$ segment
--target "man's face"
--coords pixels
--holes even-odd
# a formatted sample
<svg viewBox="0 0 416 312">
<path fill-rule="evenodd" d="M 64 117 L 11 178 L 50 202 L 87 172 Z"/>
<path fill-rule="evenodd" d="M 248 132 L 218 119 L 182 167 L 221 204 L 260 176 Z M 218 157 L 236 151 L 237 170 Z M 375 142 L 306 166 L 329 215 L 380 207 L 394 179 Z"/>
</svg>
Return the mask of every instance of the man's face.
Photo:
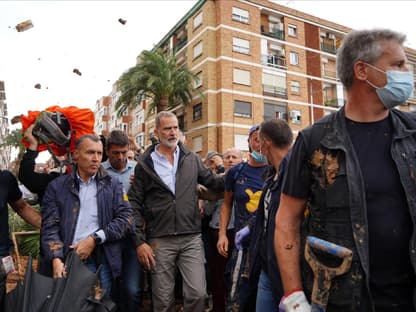
<svg viewBox="0 0 416 312">
<path fill-rule="evenodd" d="M 403 48 L 400 44 L 393 40 L 389 40 L 380 43 L 383 53 L 379 59 L 372 65 L 376 66 L 379 69 L 383 71 L 391 70 L 402 71 L 408 71 L 406 64 L 407 59 Z M 375 70 L 370 68 L 368 71 L 368 80 L 372 82 L 375 85 L 381 87 L 386 86 L 387 82 L 386 74 L 380 71 Z"/>
<path fill-rule="evenodd" d="M 177 118 L 173 117 L 161 117 L 160 120 L 160 127 L 156 129 L 155 130 L 155 134 L 158 136 L 160 144 L 166 146 L 164 147 L 172 148 L 176 147 L 178 142 L 179 134 L 178 122 Z"/>
<path fill-rule="evenodd" d="M 239 151 L 235 150 L 228 150 L 224 155 L 224 165 L 226 170 L 242 162 L 241 154 Z"/>
<path fill-rule="evenodd" d="M 124 146 L 116 145 L 112 144 L 107 148 L 106 153 L 107 153 L 108 159 L 112 167 L 117 170 L 121 170 L 125 168 L 126 167 L 127 153 L 129 149 L 128 145 Z"/>
<path fill-rule="evenodd" d="M 103 147 L 101 141 L 95 142 L 88 138 L 83 141 L 79 147 L 75 152 L 75 156 L 77 160 L 78 170 L 81 177 L 91 177 L 96 174 L 100 166 L 102 158 L 103 151 Z"/>
<path fill-rule="evenodd" d="M 130 150 L 128 152 L 127 150 L 126 156 L 127 154 L 127 159 L 131 161 L 134 161 L 135 159 L 135 155 L 134 151 Z"/>
<path fill-rule="evenodd" d="M 259 152 L 260 150 L 259 132 L 258 130 L 252 133 L 248 140 L 249 146 L 253 152 L 254 151 Z"/>
</svg>

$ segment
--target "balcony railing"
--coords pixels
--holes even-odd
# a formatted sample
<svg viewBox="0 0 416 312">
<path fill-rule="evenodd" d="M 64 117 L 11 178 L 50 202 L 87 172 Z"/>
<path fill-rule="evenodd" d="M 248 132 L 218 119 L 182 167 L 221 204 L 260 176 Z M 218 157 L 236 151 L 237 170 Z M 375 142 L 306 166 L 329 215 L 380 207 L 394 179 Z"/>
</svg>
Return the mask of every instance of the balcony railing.
<svg viewBox="0 0 416 312">
<path fill-rule="evenodd" d="M 273 96 L 287 99 L 287 89 L 285 88 L 271 85 L 267 85 L 263 84 L 263 93 L 268 95 L 272 95 Z"/>
<path fill-rule="evenodd" d="M 329 44 L 322 42 L 321 43 L 321 51 L 327 52 L 332 54 L 336 54 L 336 49 L 335 45 Z"/>
<path fill-rule="evenodd" d="M 284 30 L 266 31 L 264 27 L 265 26 L 261 26 L 261 34 L 270 37 L 275 38 L 281 40 L 285 40 L 285 34 Z"/>
<path fill-rule="evenodd" d="M 176 52 L 180 50 L 182 48 L 187 44 L 187 38 L 185 38 L 178 42 L 174 49 L 175 51 Z"/>
<path fill-rule="evenodd" d="M 324 105 L 327 106 L 331 107 L 338 108 L 344 105 L 345 104 L 345 100 L 340 98 L 329 98 L 324 100 Z"/>
<path fill-rule="evenodd" d="M 272 55 L 262 55 L 262 64 L 265 65 L 273 67 L 278 68 L 286 69 L 287 67 L 286 60 L 284 56 Z"/>
</svg>

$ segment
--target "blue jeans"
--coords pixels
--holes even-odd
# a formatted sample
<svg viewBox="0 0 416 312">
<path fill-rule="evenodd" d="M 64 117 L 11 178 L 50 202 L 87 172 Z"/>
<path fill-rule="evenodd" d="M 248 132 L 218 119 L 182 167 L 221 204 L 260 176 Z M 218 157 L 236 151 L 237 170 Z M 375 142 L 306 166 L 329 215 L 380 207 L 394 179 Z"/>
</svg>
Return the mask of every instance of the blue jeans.
<svg viewBox="0 0 416 312">
<path fill-rule="evenodd" d="M 259 278 L 257 295 L 256 308 L 256 312 L 261 312 L 265 311 L 272 312 L 277 312 L 279 311 L 275 301 L 274 298 L 273 290 L 272 289 L 270 280 L 266 273 L 262 270 Z"/>
<path fill-rule="evenodd" d="M 103 296 L 111 296 L 112 280 L 113 280 L 110 266 L 104 254 L 103 253 L 99 260 L 99 263 L 92 258 L 91 257 L 85 260 L 84 263 L 91 271 L 95 273 L 100 266 L 99 274 L 99 278 L 101 283 L 101 288 L 103 288 Z"/>
<path fill-rule="evenodd" d="M 126 238 L 123 243 L 122 262 L 121 286 L 120 301 L 120 311 L 127 312 L 136 312 L 139 310 L 141 295 L 141 281 L 142 271 L 141 266 L 136 254 L 135 244 L 131 238 Z"/>
</svg>

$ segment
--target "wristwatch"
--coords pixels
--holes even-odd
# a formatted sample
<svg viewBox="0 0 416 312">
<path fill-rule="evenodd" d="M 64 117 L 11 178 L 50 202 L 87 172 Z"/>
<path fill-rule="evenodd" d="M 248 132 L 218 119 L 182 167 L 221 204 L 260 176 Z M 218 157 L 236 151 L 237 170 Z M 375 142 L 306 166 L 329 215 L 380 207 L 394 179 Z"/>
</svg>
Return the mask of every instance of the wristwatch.
<svg viewBox="0 0 416 312">
<path fill-rule="evenodd" d="M 100 236 L 95 232 L 94 233 L 90 235 L 94 240 L 96 245 L 98 245 L 102 243 L 102 240 Z"/>
</svg>

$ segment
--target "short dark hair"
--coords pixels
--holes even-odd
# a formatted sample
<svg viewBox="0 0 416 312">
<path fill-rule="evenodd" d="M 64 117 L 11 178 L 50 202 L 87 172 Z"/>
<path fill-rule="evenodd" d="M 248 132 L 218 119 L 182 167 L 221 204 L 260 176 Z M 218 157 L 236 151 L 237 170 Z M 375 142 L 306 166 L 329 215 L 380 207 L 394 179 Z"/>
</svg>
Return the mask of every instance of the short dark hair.
<svg viewBox="0 0 416 312">
<path fill-rule="evenodd" d="M 290 127 L 286 121 L 281 119 L 273 119 L 262 122 L 260 126 L 260 135 L 270 139 L 273 145 L 278 148 L 284 148 L 291 145 L 293 140 L 293 135 L 292 131 Z"/>
<path fill-rule="evenodd" d="M 106 140 L 106 149 L 109 149 L 112 145 L 123 146 L 128 146 L 130 143 L 129 139 L 127 135 L 124 131 L 120 130 L 112 130 L 108 136 Z"/>
</svg>

